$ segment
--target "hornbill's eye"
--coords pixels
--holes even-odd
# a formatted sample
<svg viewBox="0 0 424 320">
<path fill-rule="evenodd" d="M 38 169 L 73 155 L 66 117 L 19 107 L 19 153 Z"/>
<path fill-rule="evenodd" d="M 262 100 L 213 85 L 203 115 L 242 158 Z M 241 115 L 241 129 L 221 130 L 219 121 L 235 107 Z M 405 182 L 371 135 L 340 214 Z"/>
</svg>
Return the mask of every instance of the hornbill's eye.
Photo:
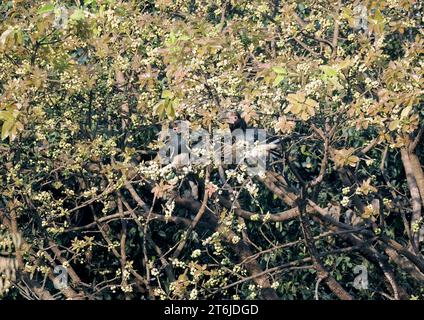
<svg viewBox="0 0 424 320">
<path fill-rule="evenodd" d="M 231 124 L 235 124 L 239 119 L 237 115 L 231 115 L 230 117 L 229 115 L 227 122 Z"/>
<path fill-rule="evenodd" d="M 173 131 L 178 133 L 182 133 L 187 130 L 189 129 L 189 122 L 185 120 L 177 120 L 175 121 L 170 123 L 169 128 L 173 130 Z"/>
<path fill-rule="evenodd" d="M 237 129 L 241 129 L 244 131 L 247 127 L 247 125 L 245 121 L 237 111 L 229 111 L 219 118 L 229 125 L 231 131 L 233 131 Z"/>
</svg>

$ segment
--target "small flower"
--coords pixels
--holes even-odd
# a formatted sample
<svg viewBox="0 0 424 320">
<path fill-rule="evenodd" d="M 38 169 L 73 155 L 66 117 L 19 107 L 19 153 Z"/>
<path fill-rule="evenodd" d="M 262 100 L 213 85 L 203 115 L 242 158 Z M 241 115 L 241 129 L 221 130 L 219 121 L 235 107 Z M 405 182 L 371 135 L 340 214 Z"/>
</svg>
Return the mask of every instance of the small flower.
<svg viewBox="0 0 424 320">
<path fill-rule="evenodd" d="M 252 194 L 252 198 L 253 196 L 254 198 L 258 196 L 258 192 L 259 190 L 257 185 L 253 183 L 248 183 L 247 185 L 246 183 L 246 188 L 248 191 L 251 196 Z"/>
<path fill-rule="evenodd" d="M 369 166 L 373 164 L 374 163 L 374 159 L 368 159 L 366 160 L 365 161 L 367 166 Z"/>
<path fill-rule="evenodd" d="M 388 208 L 392 208 L 392 200 L 385 198 L 383 198 L 383 204 Z"/>
<path fill-rule="evenodd" d="M 349 197 L 345 196 L 344 196 L 340 203 L 341 203 L 342 207 L 343 205 L 344 207 L 348 205 L 350 200 L 349 201 Z"/>
<path fill-rule="evenodd" d="M 276 281 L 271 284 L 271 288 L 276 289 L 280 286 L 280 283 L 277 281 Z"/>
<path fill-rule="evenodd" d="M 163 295 L 166 293 L 162 290 L 164 289 L 159 288 L 155 288 L 153 292 L 154 295 L 157 296 Z"/>
<path fill-rule="evenodd" d="M 240 272 L 242 269 L 240 265 L 235 265 L 233 268 L 233 272 L 236 273 Z"/>
<path fill-rule="evenodd" d="M 422 222 L 422 218 L 419 219 L 421 220 L 415 221 L 412 225 L 412 229 L 413 233 L 418 233 L 420 229 Z"/>
<path fill-rule="evenodd" d="M 126 293 L 130 293 L 134 291 L 133 290 L 132 285 L 123 285 L 122 287 L 121 285 L 121 290 Z"/>
<path fill-rule="evenodd" d="M 239 236 L 235 236 L 232 238 L 232 242 L 235 244 L 236 244 L 240 241 L 240 237 Z"/>
<path fill-rule="evenodd" d="M 192 258 L 198 258 L 201 254 L 201 250 L 199 249 L 197 249 L 193 251 L 191 255 Z"/>
<path fill-rule="evenodd" d="M 197 299 L 198 293 L 199 292 L 195 289 L 193 289 L 190 293 L 189 299 L 192 300 L 193 300 Z"/>
<path fill-rule="evenodd" d="M 342 189 L 342 194 L 345 195 L 349 194 L 350 190 L 350 187 L 346 187 Z"/>
<path fill-rule="evenodd" d="M 253 215 L 249 218 L 253 221 L 258 221 L 260 217 L 259 214 L 255 214 Z"/>
<path fill-rule="evenodd" d="M 174 212 L 175 206 L 175 201 L 168 201 L 165 205 L 164 211 L 165 215 L 165 219 L 167 223 L 168 222 L 172 215 L 173 210 Z"/>
<path fill-rule="evenodd" d="M 271 216 L 272 215 L 268 212 L 267 212 L 264 217 L 263 220 L 264 223 L 268 222 L 270 220 Z"/>
</svg>

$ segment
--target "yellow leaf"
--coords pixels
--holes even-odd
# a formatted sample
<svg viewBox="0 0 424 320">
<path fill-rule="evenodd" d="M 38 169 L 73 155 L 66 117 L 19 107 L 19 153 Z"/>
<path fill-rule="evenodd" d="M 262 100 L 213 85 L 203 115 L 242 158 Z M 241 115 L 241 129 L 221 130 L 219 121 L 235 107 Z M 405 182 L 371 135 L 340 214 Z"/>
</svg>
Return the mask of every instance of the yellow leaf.
<svg viewBox="0 0 424 320">
<path fill-rule="evenodd" d="M 310 117 L 308 113 L 304 111 L 303 111 L 300 116 L 302 120 L 307 121 Z"/>
<path fill-rule="evenodd" d="M 344 149 L 336 150 L 334 156 L 334 161 L 337 167 L 341 167 L 349 165 L 353 167 L 355 167 L 357 163 L 358 163 L 360 159 L 356 156 L 351 154 L 353 154 L 355 148 L 350 148 L 348 149 Z"/>
<path fill-rule="evenodd" d="M 300 104 L 296 102 L 297 103 L 293 103 L 290 107 L 290 111 L 294 114 L 298 114 L 300 113 L 302 109 Z"/>
<path fill-rule="evenodd" d="M 305 104 L 309 106 L 314 108 L 318 106 L 318 102 L 312 99 L 308 98 L 305 102 Z"/>
<path fill-rule="evenodd" d="M 411 110 L 412 110 L 412 106 L 408 106 L 404 108 L 401 113 L 400 118 L 401 120 L 408 116 Z"/>
<path fill-rule="evenodd" d="M 389 125 L 389 130 L 392 131 L 396 130 L 400 123 L 400 120 L 393 120 Z"/>
<path fill-rule="evenodd" d="M 356 156 L 353 155 L 349 157 L 348 158 L 346 162 L 346 164 L 351 166 L 354 167 L 355 167 L 358 162 L 359 162 L 359 158 Z"/>
</svg>

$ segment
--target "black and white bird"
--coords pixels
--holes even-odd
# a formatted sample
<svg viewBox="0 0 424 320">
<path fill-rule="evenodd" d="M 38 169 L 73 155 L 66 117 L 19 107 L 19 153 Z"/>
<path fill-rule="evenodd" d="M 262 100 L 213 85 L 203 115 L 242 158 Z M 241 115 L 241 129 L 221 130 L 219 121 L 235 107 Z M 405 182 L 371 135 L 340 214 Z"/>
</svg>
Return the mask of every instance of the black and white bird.
<svg viewBox="0 0 424 320">
<path fill-rule="evenodd" d="M 189 132 L 189 122 L 182 120 L 179 120 L 172 122 L 168 125 L 164 125 L 161 130 L 158 134 L 158 141 L 162 143 L 164 146 L 159 152 L 159 160 L 171 168 L 177 169 L 177 170 L 189 165 L 190 161 Z"/>
<path fill-rule="evenodd" d="M 173 172 L 175 175 L 179 176 L 181 180 L 178 187 L 180 197 L 198 199 L 202 187 L 196 176 L 192 171 L 192 158 L 191 153 L 193 143 L 190 143 L 190 137 L 189 122 L 185 120 L 176 120 L 165 126 L 159 134 L 159 141 L 163 142 L 165 146 L 160 152 L 160 159 L 165 165 L 165 171 Z"/>
<path fill-rule="evenodd" d="M 232 152 L 232 158 L 236 164 L 244 163 L 249 167 L 256 166 L 260 166 L 264 171 L 266 168 L 266 161 L 270 160 L 273 158 L 281 156 L 279 140 L 269 141 L 269 137 L 267 132 L 265 129 L 253 128 L 249 128 L 245 120 L 238 111 L 228 111 L 220 118 L 227 123 L 233 137 L 231 142 L 232 144 L 231 149 L 224 145 L 224 158 L 228 152 Z"/>
</svg>

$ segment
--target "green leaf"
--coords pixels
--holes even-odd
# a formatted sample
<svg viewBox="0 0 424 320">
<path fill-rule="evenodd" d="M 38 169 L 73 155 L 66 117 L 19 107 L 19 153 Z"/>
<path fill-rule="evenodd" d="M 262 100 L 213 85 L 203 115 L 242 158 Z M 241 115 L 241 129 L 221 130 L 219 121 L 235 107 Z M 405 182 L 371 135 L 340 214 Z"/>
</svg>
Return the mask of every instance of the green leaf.
<svg viewBox="0 0 424 320">
<path fill-rule="evenodd" d="M 339 72 L 335 69 L 329 66 L 323 65 L 324 66 L 320 66 L 320 68 L 323 72 L 325 76 L 330 78 L 332 77 L 336 77 L 338 73 Z"/>
<path fill-rule="evenodd" d="M 175 118 L 175 110 L 173 104 L 174 103 L 169 102 L 167 103 L 166 112 L 167 116 L 172 119 Z"/>
<path fill-rule="evenodd" d="M 276 66 L 272 67 L 272 69 L 275 73 L 280 74 L 287 74 L 287 70 L 283 67 Z"/>
<path fill-rule="evenodd" d="M 9 121 L 4 122 L 2 127 L 1 136 L 1 140 L 3 140 L 5 139 L 9 136 L 10 130 L 13 126 L 14 125 L 14 121 L 13 120 L 9 120 Z"/>
<path fill-rule="evenodd" d="M 166 105 L 165 100 L 161 100 L 155 105 L 153 110 L 155 114 L 159 116 L 159 117 L 163 117 L 165 113 L 165 109 Z"/>
<path fill-rule="evenodd" d="M 14 36 L 15 44 L 20 45 L 24 44 L 23 43 L 23 35 L 22 30 L 18 29 L 20 30 L 16 30 Z"/>
<path fill-rule="evenodd" d="M 310 157 L 308 156 L 313 156 L 313 154 L 309 152 L 306 148 L 306 145 L 302 145 L 300 149 L 300 150 L 303 155 Z"/>
<path fill-rule="evenodd" d="M 48 13 L 54 11 L 55 7 L 55 5 L 53 4 L 49 4 L 45 5 L 38 9 L 37 14 L 43 14 Z"/>
<path fill-rule="evenodd" d="M 166 45 L 169 46 L 173 46 L 176 42 L 176 36 L 174 32 L 172 31 L 171 31 L 168 38 L 165 42 Z"/>
<path fill-rule="evenodd" d="M 380 10 L 376 10 L 374 17 L 374 18 L 378 24 L 382 24 L 384 22 L 384 18 Z"/>
<path fill-rule="evenodd" d="M 4 121 L 6 121 L 4 122 L 13 120 L 13 113 L 9 111 L 0 111 L 0 120 Z"/>
<path fill-rule="evenodd" d="M 284 80 L 285 76 L 280 74 L 274 79 L 273 86 L 275 87 L 277 86 Z"/>
<path fill-rule="evenodd" d="M 80 9 L 76 9 L 78 10 L 75 10 L 73 14 L 70 17 L 71 20 L 76 21 L 83 20 L 85 17 L 84 11 Z"/>
<path fill-rule="evenodd" d="M 164 90 L 162 93 L 162 98 L 167 99 L 171 99 L 175 96 L 174 95 L 170 90 Z"/>
<path fill-rule="evenodd" d="M 179 40 L 186 41 L 190 40 L 190 37 L 187 35 L 181 35 L 179 38 Z"/>
<path fill-rule="evenodd" d="M 336 77 L 332 77 L 329 79 L 329 83 L 331 83 L 335 88 L 339 90 L 343 89 L 343 87 L 339 82 Z"/>
</svg>

